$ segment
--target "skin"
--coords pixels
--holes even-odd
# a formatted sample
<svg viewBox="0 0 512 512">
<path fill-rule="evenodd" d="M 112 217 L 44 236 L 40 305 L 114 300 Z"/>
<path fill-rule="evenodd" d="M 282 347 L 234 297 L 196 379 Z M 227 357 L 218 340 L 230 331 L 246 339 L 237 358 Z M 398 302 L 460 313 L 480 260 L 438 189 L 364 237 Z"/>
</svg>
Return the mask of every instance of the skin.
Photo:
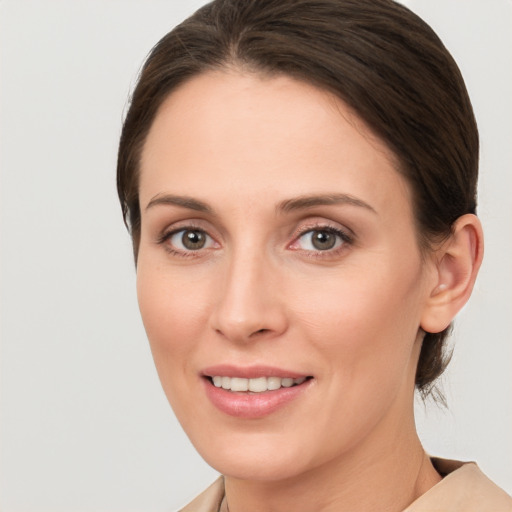
<svg viewBox="0 0 512 512">
<path fill-rule="evenodd" d="M 452 239 L 436 252 L 422 256 L 417 241 L 409 186 L 397 171 L 394 156 L 343 103 L 322 90 L 287 77 L 267 77 L 230 70 L 204 73 L 172 93 L 160 108 L 143 148 L 140 180 L 141 234 L 136 283 L 141 313 L 163 388 L 182 426 L 204 459 L 226 476 L 226 495 L 230 512 L 273 511 L 400 511 L 440 480 L 416 436 L 413 411 L 414 376 L 423 335 L 420 327 L 442 330 L 469 296 L 481 253 L 481 232 L 472 215 L 460 222 Z M 271 365 L 314 377 L 305 392 L 282 408 L 260 419 L 230 417 L 214 407 L 205 394 L 201 369 L 224 362 L 238 366 Z M 336 248 L 321 251 L 312 246 L 309 237 L 312 230 L 340 229 L 351 236 L 348 242 L 336 237 Z M 347 195 L 352 201 L 284 209 L 282 204 L 306 196 Z M 179 235 L 165 238 L 166 234 L 188 228 L 204 232 L 207 242 L 202 250 L 186 250 Z M 163 199 L 168 195 L 191 198 L 205 204 L 209 211 L 201 211 Z M 458 262 L 463 260 L 472 271 L 464 272 Z"/>
</svg>

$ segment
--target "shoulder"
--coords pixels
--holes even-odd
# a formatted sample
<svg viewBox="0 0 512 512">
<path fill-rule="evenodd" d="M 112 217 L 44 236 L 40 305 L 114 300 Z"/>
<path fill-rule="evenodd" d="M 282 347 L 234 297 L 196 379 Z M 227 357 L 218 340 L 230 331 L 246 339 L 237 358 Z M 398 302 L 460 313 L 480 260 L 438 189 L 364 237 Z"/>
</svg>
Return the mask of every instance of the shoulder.
<svg viewBox="0 0 512 512">
<path fill-rule="evenodd" d="M 447 512 L 512 512 L 512 497 L 491 481 L 478 467 L 474 462 L 461 462 L 434 458 L 432 461 L 437 470 L 444 476 L 442 481 L 410 505 L 404 512 Z"/>
<path fill-rule="evenodd" d="M 178 512 L 219 512 L 224 495 L 224 481 L 222 475 L 211 485 L 191 502 Z"/>
</svg>

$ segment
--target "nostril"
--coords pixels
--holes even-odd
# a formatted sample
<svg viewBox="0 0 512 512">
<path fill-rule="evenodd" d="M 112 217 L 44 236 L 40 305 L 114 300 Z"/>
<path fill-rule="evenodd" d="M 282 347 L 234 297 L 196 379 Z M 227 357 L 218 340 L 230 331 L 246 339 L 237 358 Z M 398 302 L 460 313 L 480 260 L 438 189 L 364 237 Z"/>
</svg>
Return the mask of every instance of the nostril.
<svg viewBox="0 0 512 512">
<path fill-rule="evenodd" d="M 260 329 L 254 332 L 253 335 L 256 335 L 265 333 L 269 331 L 269 329 L 263 328 L 261 329 Z"/>
</svg>

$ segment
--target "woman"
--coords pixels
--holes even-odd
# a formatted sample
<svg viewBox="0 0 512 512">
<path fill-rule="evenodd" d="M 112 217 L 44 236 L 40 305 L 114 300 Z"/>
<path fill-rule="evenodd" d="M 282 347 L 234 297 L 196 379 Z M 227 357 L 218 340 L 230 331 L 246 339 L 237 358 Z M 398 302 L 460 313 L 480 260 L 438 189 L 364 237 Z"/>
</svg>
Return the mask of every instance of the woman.
<svg viewBox="0 0 512 512">
<path fill-rule="evenodd" d="M 139 305 L 163 388 L 182 426 L 203 458 L 225 476 L 183 510 L 228 511 L 511 510 L 512 500 L 473 465 L 428 458 L 415 431 L 413 408 L 414 389 L 427 396 L 448 362 L 443 347 L 451 321 L 470 296 L 483 255 L 482 229 L 475 212 L 479 138 L 470 102 L 456 64 L 431 29 L 406 8 L 389 0 L 218 0 L 204 7 L 158 42 L 144 66 L 123 127 L 118 158 L 118 188 L 124 215 L 131 231 L 136 262 Z"/>
</svg>

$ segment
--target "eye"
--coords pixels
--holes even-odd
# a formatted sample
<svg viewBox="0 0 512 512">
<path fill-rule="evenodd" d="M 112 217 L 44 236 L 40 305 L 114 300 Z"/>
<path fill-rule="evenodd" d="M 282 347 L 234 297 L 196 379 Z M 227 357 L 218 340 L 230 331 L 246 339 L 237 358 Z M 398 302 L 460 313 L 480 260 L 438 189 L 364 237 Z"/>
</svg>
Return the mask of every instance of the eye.
<svg viewBox="0 0 512 512">
<path fill-rule="evenodd" d="M 196 251 L 212 247 L 214 243 L 213 239 L 205 232 L 199 229 L 194 229 L 188 228 L 186 229 L 182 229 L 169 234 L 166 237 L 173 249 L 184 252 L 191 251 Z"/>
<path fill-rule="evenodd" d="M 324 228 L 322 229 L 315 229 L 307 231 L 300 236 L 294 244 L 294 248 L 307 251 L 330 251 L 339 248 L 344 243 L 349 241 L 347 235 L 341 231 L 336 230 L 332 228 Z"/>
</svg>

